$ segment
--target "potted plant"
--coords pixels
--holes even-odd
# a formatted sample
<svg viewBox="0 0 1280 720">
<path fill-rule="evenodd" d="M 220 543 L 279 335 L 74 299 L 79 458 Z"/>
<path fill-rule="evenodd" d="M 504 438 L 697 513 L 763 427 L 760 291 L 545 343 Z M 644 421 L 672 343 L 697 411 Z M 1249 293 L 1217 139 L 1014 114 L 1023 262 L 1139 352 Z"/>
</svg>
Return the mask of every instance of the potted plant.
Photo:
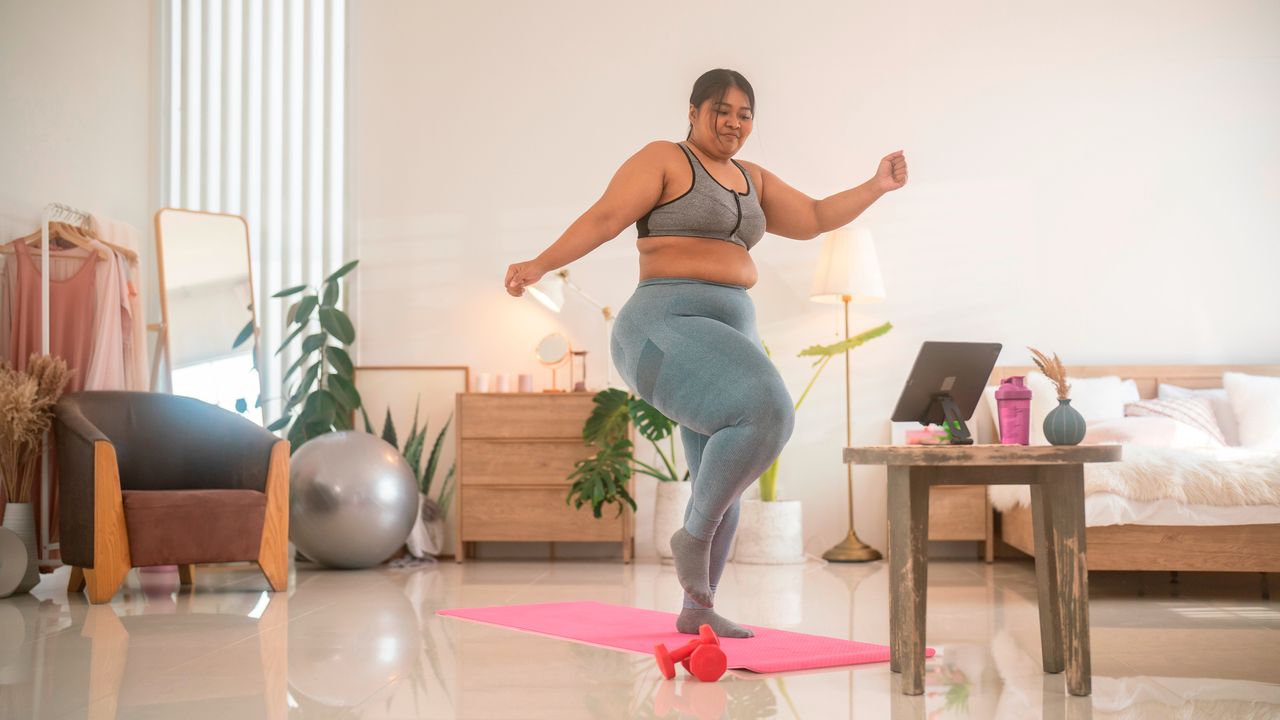
<svg viewBox="0 0 1280 720">
<path fill-rule="evenodd" d="M 780 461 L 780 456 L 761 476 L 758 481 L 760 500 L 743 500 L 742 504 L 734 556 L 734 562 L 762 564 L 787 564 L 804 562 L 802 519 L 802 508 L 799 500 L 780 500 L 777 481 Z M 826 345 L 815 345 L 800 351 L 798 357 L 816 357 L 814 374 L 795 403 L 794 410 L 798 410 L 831 359 L 886 333 L 892 329 L 891 323 L 886 323 L 844 340 Z M 765 345 L 765 353 L 772 355 Z"/>
<path fill-rule="evenodd" d="M 25 371 L 17 371 L 4 362 L 0 362 L 0 474 L 4 485 L 3 526 L 18 535 L 27 549 L 27 563 L 25 572 L 14 592 L 28 592 L 38 584 L 36 525 L 31 496 L 39 468 L 46 432 L 51 428 L 55 405 L 71 375 L 65 360 L 44 355 L 32 354 Z"/>
<path fill-rule="evenodd" d="M 415 411 L 410 433 L 401 448 L 389 407 L 385 415 L 381 438 L 399 450 L 412 470 L 419 487 L 419 512 L 413 528 L 406 542 L 408 552 L 416 558 L 435 557 L 443 551 L 445 532 L 444 526 L 451 503 L 456 463 L 449 468 L 441 484 L 437 499 L 432 499 L 430 495 L 446 432 L 452 419 L 452 413 L 438 432 L 424 466 L 423 459 L 428 423 L 424 421 L 419 429 L 419 404 L 415 402 Z M 361 411 L 366 433 L 375 434 L 367 413 L 362 406 Z"/>
<path fill-rule="evenodd" d="M 276 350 L 277 356 L 301 336 L 299 356 L 285 372 L 281 382 L 287 387 L 295 373 L 302 373 L 293 390 L 289 393 L 281 417 L 267 427 L 271 432 L 289 428 L 286 436 L 294 452 L 311 438 L 336 430 L 351 430 L 353 413 L 361 407 L 361 400 L 353 382 L 354 366 L 347 349 L 355 340 L 355 331 L 350 319 L 337 305 L 341 289 L 339 281 L 360 262 L 352 260 L 324 279 L 318 288 L 300 285 L 279 291 L 272 297 L 283 298 L 308 291 L 288 310 L 287 321 L 293 329 Z M 252 333 L 242 332 L 238 342 L 246 341 Z M 303 336 L 309 330 L 316 331 Z"/>
<path fill-rule="evenodd" d="M 691 492 L 688 471 L 678 472 L 676 468 L 675 423 L 647 402 L 619 388 L 608 388 L 597 393 L 593 399 L 595 406 L 583 429 L 583 439 L 599 449 L 594 456 L 577 462 L 570 478 L 573 482 L 565 502 L 579 508 L 590 502 L 595 517 L 600 517 L 603 505 L 617 502 L 619 514 L 625 501 L 635 510 L 636 504 L 626 488 L 634 472 L 658 479 L 655 507 L 655 544 L 661 558 L 671 558 L 669 538 L 683 522 L 684 511 Z M 651 443 L 661 463 L 660 468 L 635 458 L 628 431 L 633 422 L 639 434 Z M 668 443 L 669 454 L 661 447 L 664 440 Z"/>
<path fill-rule="evenodd" d="M 1083 439 L 1086 433 L 1086 423 L 1084 417 L 1070 405 L 1071 400 L 1069 396 L 1070 386 L 1068 382 L 1066 370 L 1056 353 L 1050 358 L 1037 349 L 1028 347 L 1040 372 L 1054 383 L 1059 404 L 1044 417 L 1043 429 L 1046 440 L 1053 445 L 1078 445 Z"/>
</svg>

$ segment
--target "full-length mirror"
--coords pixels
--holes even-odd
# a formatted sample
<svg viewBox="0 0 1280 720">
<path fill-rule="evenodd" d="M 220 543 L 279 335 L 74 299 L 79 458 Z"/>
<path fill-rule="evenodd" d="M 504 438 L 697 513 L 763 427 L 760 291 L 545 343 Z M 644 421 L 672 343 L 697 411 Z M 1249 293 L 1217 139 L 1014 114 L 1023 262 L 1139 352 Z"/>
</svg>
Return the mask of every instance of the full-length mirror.
<svg viewBox="0 0 1280 720">
<path fill-rule="evenodd" d="M 165 208 L 156 213 L 156 234 L 160 297 L 163 322 L 157 349 L 169 391 L 175 394 L 192 396 L 240 413 L 260 424 L 263 416 L 257 402 L 261 394 L 260 377 L 254 362 L 257 336 L 247 224 L 240 216 Z"/>
</svg>

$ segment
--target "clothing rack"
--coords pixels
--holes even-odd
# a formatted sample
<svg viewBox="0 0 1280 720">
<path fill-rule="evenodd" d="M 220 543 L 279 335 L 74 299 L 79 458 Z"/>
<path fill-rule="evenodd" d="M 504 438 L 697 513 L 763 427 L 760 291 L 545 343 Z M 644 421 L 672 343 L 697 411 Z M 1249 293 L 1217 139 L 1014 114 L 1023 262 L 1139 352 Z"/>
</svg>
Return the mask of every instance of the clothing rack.
<svg viewBox="0 0 1280 720">
<path fill-rule="evenodd" d="M 61 203 L 49 203 L 43 210 L 41 228 L 41 350 L 44 355 L 50 354 L 50 278 L 52 274 L 49 255 L 50 235 L 49 228 L 51 222 L 60 222 L 75 225 L 85 230 L 90 230 L 92 219 L 90 213 Z M 50 551 L 59 549 L 60 543 L 50 543 L 49 534 L 51 519 L 50 497 L 51 493 L 49 472 L 48 435 L 46 431 L 42 452 L 41 493 L 41 519 L 38 560 L 41 565 L 56 566 L 61 565 L 61 561 L 50 557 Z"/>
</svg>

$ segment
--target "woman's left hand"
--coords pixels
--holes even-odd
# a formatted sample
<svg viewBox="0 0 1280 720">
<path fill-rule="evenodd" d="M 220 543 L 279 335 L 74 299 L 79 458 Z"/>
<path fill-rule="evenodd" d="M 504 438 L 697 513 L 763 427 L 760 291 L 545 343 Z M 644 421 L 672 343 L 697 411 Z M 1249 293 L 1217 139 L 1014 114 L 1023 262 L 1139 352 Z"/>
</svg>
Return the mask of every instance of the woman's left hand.
<svg viewBox="0 0 1280 720">
<path fill-rule="evenodd" d="M 882 158 L 873 181 L 877 189 L 883 194 L 904 187 L 908 177 L 907 164 L 903 151 L 897 151 Z"/>
</svg>

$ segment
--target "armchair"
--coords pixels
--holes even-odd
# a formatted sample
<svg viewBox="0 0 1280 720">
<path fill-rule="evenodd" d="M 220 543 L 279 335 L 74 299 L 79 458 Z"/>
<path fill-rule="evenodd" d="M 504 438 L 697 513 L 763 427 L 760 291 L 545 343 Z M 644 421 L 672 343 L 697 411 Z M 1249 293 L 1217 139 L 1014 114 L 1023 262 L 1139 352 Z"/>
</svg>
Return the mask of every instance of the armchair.
<svg viewBox="0 0 1280 720">
<path fill-rule="evenodd" d="M 54 429 L 57 449 L 62 561 L 73 567 L 68 592 L 79 592 L 87 586 L 91 603 L 109 602 L 132 567 L 178 564 L 183 585 L 193 583 L 195 563 L 255 561 L 275 592 L 288 588 L 288 481 L 289 443 L 234 413 L 188 397 L 143 392 L 87 391 L 64 396 L 56 407 Z"/>
</svg>

